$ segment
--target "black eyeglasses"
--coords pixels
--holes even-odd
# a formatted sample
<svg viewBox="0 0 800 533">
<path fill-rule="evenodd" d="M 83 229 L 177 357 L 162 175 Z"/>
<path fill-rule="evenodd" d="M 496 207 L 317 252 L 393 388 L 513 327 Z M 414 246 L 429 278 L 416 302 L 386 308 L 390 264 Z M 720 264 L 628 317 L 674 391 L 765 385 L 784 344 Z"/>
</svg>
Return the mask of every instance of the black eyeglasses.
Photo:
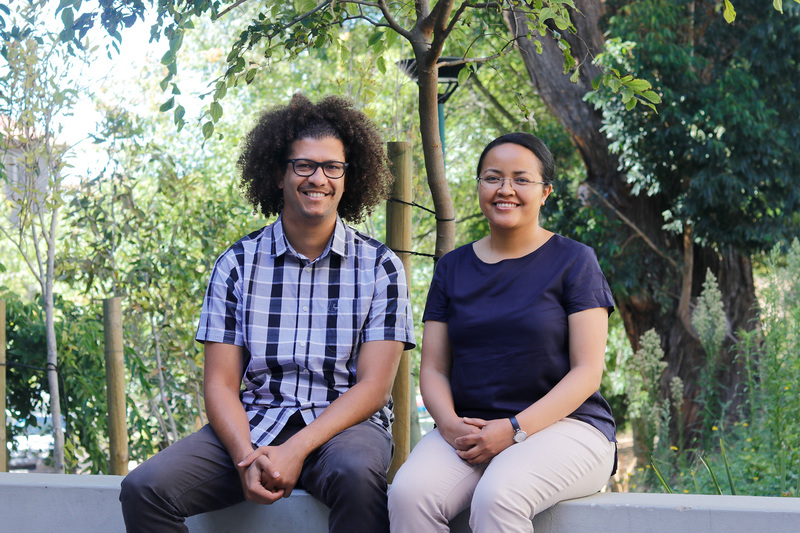
<svg viewBox="0 0 800 533">
<path fill-rule="evenodd" d="M 310 177 L 321 167 L 324 175 L 330 179 L 338 179 L 342 178 L 349 164 L 344 162 L 334 161 L 317 162 L 309 159 L 288 159 L 286 164 L 291 164 L 295 173 L 299 176 L 304 177 Z"/>
</svg>

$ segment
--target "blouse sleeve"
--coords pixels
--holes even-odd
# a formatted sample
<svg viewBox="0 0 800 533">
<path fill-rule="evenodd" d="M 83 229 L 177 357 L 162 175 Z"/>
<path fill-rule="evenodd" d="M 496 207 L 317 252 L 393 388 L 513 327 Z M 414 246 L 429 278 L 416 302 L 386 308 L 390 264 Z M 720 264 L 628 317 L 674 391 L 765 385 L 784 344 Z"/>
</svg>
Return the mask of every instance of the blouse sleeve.
<svg viewBox="0 0 800 533">
<path fill-rule="evenodd" d="M 446 288 L 447 274 L 448 269 L 447 264 L 447 254 L 439 260 L 434 272 L 428 294 L 425 309 L 423 316 L 423 322 L 430 320 L 444 322 L 448 322 L 449 299 Z"/>
<path fill-rule="evenodd" d="M 607 281 L 600 267 L 593 249 L 587 246 L 580 246 L 579 251 L 570 269 L 565 278 L 564 295 L 563 294 L 564 306 L 568 315 L 592 308 L 603 307 L 608 309 L 609 315 L 614 311 L 614 304 L 612 294 Z"/>
</svg>

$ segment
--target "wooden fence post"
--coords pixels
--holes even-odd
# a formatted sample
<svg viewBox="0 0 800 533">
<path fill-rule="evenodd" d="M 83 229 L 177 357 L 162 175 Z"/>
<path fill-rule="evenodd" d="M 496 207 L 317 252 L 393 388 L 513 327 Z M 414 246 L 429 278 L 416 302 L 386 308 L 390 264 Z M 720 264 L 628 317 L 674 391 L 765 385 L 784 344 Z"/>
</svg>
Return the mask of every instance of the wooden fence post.
<svg viewBox="0 0 800 533">
<path fill-rule="evenodd" d="M 6 405 L 6 314 L 5 301 L 0 299 L 0 472 L 8 472 L 8 451 L 6 439 L 6 417 L 5 413 Z"/>
<path fill-rule="evenodd" d="M 108 416 L 108 428 L 110 455 L 110 474 L 115 475 L 126 475 L 128 471 L 128 463 L 129 457 L 126 415 L 126 405 L 122 322 L 121 297 L 114 297 L 103 300 L 106 375 Z"/>
<path fill-rule="evenodd" d="M 412 238 L 411 234 L 412 213 L 410 205 L 390 200 L 394 199 L 409 203 L 412 202 L 412 159 L 411 142 L 388 142 L 387 150 L 395 180 L 386 209 L 386 244 L 395 251 L 403 263 L 409 285 L 411 273 L 411 256 Z M 390 483 L 399 468 L 410 454 L 411 397 L 410 362 L 409 352 L 404 350 L 393 387 L 394 414 L 393 433 L 395 450 L 388 477 Z"/>
</svg>

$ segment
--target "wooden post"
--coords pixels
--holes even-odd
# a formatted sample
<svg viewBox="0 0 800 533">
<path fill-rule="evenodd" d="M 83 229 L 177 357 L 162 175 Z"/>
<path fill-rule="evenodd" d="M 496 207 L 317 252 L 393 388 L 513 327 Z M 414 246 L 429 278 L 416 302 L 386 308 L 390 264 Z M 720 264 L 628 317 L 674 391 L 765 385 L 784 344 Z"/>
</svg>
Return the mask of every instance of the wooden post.
<svg viewBox="0 0 800 533">
<path fill-rule="evenodd" d="M 5 413 L 6 405 L 6 316 L 5 301 L 0 299 L 0 472 L 8 472 L 8 451 L 6 439 L 6 417 Z"/>
<path fill-rule="evenodd" d="M 120 297 L 114 297 L 103 300 L 106 375 L 108 416 L 108 428 L 110 455 L 110 474 L 115 475 L 126 475 L 128 471 L 128 464 L 129 456 L 126 417 L 126 405 L 121 301 Z"/>
<path fill-rule="evenodd" d="M 388 476 L 389 483 L 410 453 L 410 418 L 411 397 L 410 354 L 404 350 L 393 387 L 394 414 L 393 433 L 395 450 Z M 410 204 L 388 201 L 386 213 L 386 244 L 395 251 L 403 263 L 409 286 L 411 273 L 411 254 L 406 252 L 411 251 L 412 243 L 411 229 L 412 225 L 412 213 Z M 412 199 L 412 151 L 410 142 L 387 142 L 388 155 L 395 179 L 390 198 L 410 203 Z"/>
</svg>

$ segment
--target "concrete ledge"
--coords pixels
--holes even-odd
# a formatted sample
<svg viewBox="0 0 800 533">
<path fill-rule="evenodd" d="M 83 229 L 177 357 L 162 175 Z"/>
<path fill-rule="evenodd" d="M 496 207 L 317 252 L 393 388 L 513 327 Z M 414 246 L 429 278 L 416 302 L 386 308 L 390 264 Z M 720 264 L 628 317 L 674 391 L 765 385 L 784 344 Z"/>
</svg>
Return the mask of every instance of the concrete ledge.
<svg viewBox="0 0 800 533">
<path fill-rule="evenodd" d="M 797 533 L 800 529 L 800 499 L 739 496 L 679 495 L 630 493 L 600 493 L 589 497 L 562 502 L 536 516 L 533 522 L 536 533 L 735 533 L 744 532 Z M 118 500 L 121 476 L 108 476 L 0 473 L 0 530 L 16 533 L 121 533 L 125 531 Z M 291 497 L 272 506 L 243 503 L 230 508 L 189 518 L 186 523 L 192 533 L 217 533 L 251 531 L 268 531 L 272 533 L 326 533 L 328 508 L 303 491 L 294 491 Z M 451 533 L 469 533 L 466 511 L 451 523 Z"/>
</svg>

